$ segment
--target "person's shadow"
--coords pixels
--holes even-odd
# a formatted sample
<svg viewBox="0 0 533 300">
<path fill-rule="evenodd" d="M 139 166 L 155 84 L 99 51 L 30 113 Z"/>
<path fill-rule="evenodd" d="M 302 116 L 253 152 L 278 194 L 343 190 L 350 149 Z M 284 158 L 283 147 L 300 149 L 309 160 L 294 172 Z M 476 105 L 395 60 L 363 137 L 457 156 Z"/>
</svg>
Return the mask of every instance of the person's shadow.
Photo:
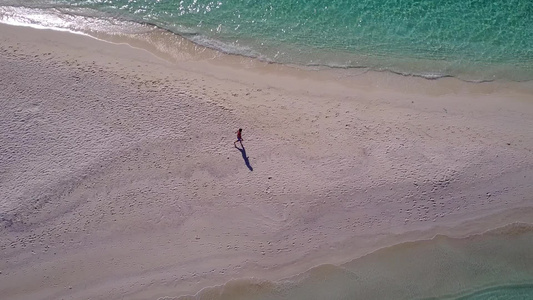
<svg viewBox="0 0 533 300">
<path fill-rule="evenodd" d="M 243 145 L 241 144 L 242 149 L 240 148 L 235 145 L 235 149 L 236 147 L 241 153 L 243 158 L 246 165 L 250 171 L 253 171 L 253 167 L 251 166 L 248 158 L 246 154 L 246 151 Z"/>
</svg>

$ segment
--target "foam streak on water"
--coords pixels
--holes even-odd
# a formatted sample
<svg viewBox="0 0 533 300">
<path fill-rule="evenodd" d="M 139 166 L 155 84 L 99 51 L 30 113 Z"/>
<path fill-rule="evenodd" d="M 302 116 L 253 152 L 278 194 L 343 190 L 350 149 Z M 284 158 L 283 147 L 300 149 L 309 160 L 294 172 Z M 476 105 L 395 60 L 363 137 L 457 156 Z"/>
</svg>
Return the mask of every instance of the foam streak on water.
<svg viewBox="0 0 533 300">
<path fill-rule="evenodd" d="M 501 79 L 520 81 L 533 80 L 533 2 L 528 0 L 495 0 L 491 1 L 463 0 L 434 1 L 430 0 L 364 0 L 360 1 L 342 0 L 331 1 L 321 0 L 304 1 L 282 0 L 271 1 L 193 0 L 130 1 L 124 0 L 86 0 L 82 1 L 46 0 L 21 1 L 7 0 L 0 2 L 2 21 L 7 14 L 21 22 L 34 23 L 54 27 L 62 27 L 61 22 L 51 22 L 45 18 L 27 18 L 31 13 L 26 8 L 38 8 L 41 14 L 50 14 L 68 20 L 80 15 L 94 23 L 92 30 L 101 30 L 115 33 L 119 31 L 116 26 L 104 25 L 104 20 L 116 25 L 121 24 L 126 31 L 125 21 L 153 24 L 188 38 L 194 42 L 228 53 L 251 56 L 270 61 L 303 65 L 384 70 L 406 75 L 413 75 L 435 78 L 443 76 L 456 76 L 464 79 L 478 81 Z"/>
</svg>

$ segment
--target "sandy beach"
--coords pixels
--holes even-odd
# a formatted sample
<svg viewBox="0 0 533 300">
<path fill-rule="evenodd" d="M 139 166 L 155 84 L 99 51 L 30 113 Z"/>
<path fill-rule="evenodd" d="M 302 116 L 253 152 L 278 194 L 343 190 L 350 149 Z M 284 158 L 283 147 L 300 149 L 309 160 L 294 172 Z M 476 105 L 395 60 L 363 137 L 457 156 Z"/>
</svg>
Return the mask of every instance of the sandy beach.
<svg viewBox="0 0 533 300">
<path fill-rule="evenodd" d="M 345 70 L 306 70 L 221 54 L 183 42 L 181 49 L 164 52 L 138 41 L 129 41 L 108 37 L 113 43 L 74 33 L 0 25 L 0 293 L 3 299 L 172 299 L 235 279 L 282 280 L 323 264 L 339 265 L 375 251 L 409 241 L 428 240 L 438 235 L 465 237 L 515 223 L 533 224 L 533 84 L 512 82 L 469 83 L 450 78 L 431 80 L 385 73 L 352 74 Z M 234 147 L 236 129 L 243 128 L 244 149 Z"/>
</svg>

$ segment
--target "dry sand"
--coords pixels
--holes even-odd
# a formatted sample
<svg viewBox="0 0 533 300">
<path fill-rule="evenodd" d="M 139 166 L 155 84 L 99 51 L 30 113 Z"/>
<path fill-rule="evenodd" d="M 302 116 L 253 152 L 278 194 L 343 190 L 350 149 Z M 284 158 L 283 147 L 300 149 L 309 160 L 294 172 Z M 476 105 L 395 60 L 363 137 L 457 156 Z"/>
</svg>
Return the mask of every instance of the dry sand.
<svg viewBox="0 0 533 300">
<path fill-rule="evenodd" d="M 308 71 L 204 51 L 199 56 L 185 55 L 172 62 L 157 57 L 148 51 L 104 42 L 83 35 L 0 25 L 0 293 L 3 299 L 142 299 L 193 294 L 206 286 L 224 283 L 233 278 L 281 279 L 322 263 L 340 264 L 377 249 L 407 240 L 426 239 L 438 234 L 463 236 L 514 222 L 533 222 L 533 88 L 531 83 L 465 83 L 454 79 L 426 80 L 383 73 L 368 73 L 357 76 L 334 70 Z M 236 128 L 243 127 L 245 155 L 233 146 Z"/>
</svg>

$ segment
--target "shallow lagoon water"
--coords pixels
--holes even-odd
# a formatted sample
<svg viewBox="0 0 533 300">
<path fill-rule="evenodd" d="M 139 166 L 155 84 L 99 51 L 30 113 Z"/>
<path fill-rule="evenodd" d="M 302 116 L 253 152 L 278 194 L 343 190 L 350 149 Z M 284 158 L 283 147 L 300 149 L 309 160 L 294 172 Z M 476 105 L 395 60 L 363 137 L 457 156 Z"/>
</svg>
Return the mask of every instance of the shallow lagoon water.
<svg viewBox="0 0 533 300">
<path fill-rule="evenodd" d="M 184 37 L 196 43 L 222 52 L 253 57 L 268 61 L 291 64 L 394 72 L 404 75 L 432 78 L 452 76 L 471 81 L 483 81 L 499 79 L 523 81 L 533 80 L 533 2 L 526 0 L 498 0 L 486 2 L 473 0 L 430 1 L 367 0 L 359 1 L 344 0 L 332 1 L 321 0 L 305 1 L 280 0 L 270 1 L 177 0 L 155 1 L 100 0 L 96 1 L 64 0 L 60 1 L 42 0 L 0 0 L 0 19 L 59 27 L 65 26 L 75 30 L 83 21 L 89 24 L 87 31 L 130 32 L 132 24 L 151 24 Z"/>
<path fill-rule="evenodd" d="M 313 268 L 297 276 L 278 282 L 247 280 L 231 281 L 223 286 L 207 288 L 194 296 L 182 297 L 178 299 L 211 299 L 224 300 L 228 299 L 266 300 L 289 299 L 456 299 L 468 300 L 489 299 L 533 299 L 533 229 L 530 225 L 514 224 L 478 235 L 461 238 L 451 238 L 444 236 L 438 236 L 430 240 L 403 243 L 379 250 L 340 266 L 324 265 Z"/>
</svg>

